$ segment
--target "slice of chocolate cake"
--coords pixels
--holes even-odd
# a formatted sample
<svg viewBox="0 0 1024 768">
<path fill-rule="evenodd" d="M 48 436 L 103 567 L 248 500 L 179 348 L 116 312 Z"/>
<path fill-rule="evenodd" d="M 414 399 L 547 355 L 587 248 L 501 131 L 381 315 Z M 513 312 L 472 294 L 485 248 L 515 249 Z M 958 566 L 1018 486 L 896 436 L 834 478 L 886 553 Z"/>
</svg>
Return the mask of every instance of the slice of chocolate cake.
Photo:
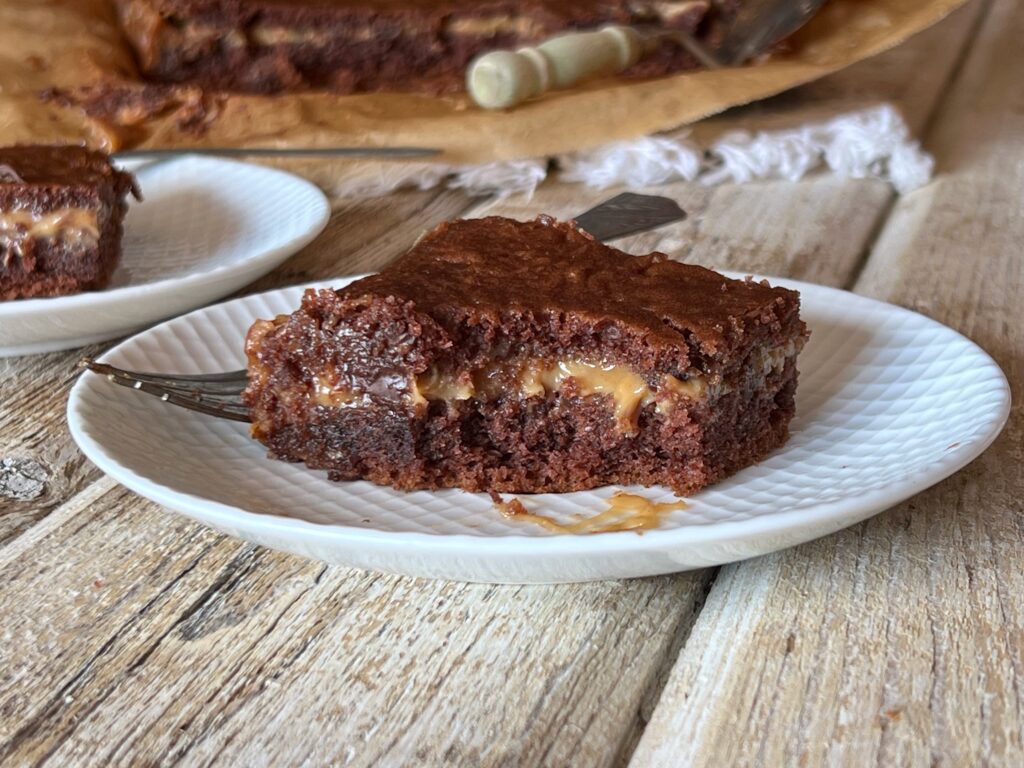
<svg viewBox="0 0 1024 768">
<path fill-rule="evenodd" d="M 76 146 L 40 146 L 0 147 L 0 300 L 33 297 L 53 297 L 102 288 L 107 285 L 119 258 L 123 219 L 127 209 L 126 194 L 135 189 L 131 175 L 114 169 L 104 154 Z"/>
<path fill-rule="evenodd" d="M 116 0 L 124 32 L 133 46 L 140 69 L 149 79 L 166 82 L 190 82 L 211 88 L 262 93 L 324 88 L 343 93 L 384 89 L 445 91 L 462 87 L 466 65 L 479 53 L 538 42 L 570 29 L 592 29 L 608 23 L 644 24 L 696 34 L 711 7 L 709 0 L 443 0 Z M 653 76 L 698 66 L 682 45 L 669 41 L 635 67 L 632 75 Z M 717 7 L 731 13 L 738 0 L 727 0 Z"/>
<path fill-rule="evenodd" d="M 365 479 L 403 489 L 452 487 L 507 492 L 574 491 L 607 484 L 662 484 L 686 495 L 764 457 L 787 439 L 797 380 L 796 357 L 807 336 L 796 292 L 751 281 L 734 281 L 705 268 L 670 261 L 663 253 L 635 257 L 601 244 L 573 226 L 544 217 L 526 223 L 495 217 L 442 224 L 387 270 L 336 291 L 309 291 L 294 314 L 256 323 L 247 336 L 250 385 L 244 396 L 251 410 L 254 436 L 265 443 L 273 456 L 327 470 L 333 480 Z"/>
</svg>

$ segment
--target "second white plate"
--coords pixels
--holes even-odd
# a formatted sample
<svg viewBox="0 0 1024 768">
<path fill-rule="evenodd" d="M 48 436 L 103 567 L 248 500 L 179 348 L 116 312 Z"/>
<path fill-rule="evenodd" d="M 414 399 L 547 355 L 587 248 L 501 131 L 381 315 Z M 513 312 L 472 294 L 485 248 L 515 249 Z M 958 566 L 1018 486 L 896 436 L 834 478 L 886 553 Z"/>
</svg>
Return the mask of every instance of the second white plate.
<svg viewBox="0 0 1024 768">
<path fill-rule="evenodd" d="M 404 493 L 365 482 L 331 483 L 325 473 L 266 458 L 264 447 L 248 437 L 248 425 L 217 420 L 166 405 L 155 398 L 112 385 L 100 376 L 85 373 L 72 389 L 67 411 L 71 433 L 87 456 L 105 472 L 136 492 L 230 534 L 268 546 L 340 564 L 436 578 L 492 582 L 561 582 L 644 576 L 718 564 L 764 554 L 836 531 L 866 518 L 945 478 L 977 456 L 997 435 L 1009 413 L 1009 387 L 999 367 L 980 348 L 956 332 L 917 313 L 838 290 L 793 281 L 771 280 L 802 292 L 802 312 L 813 336 L 798 361 L 801 374 L 791 440 L 767 459 L 690 498 L 688 508 L 670 513 L 658 530 L 587 535 L 551 534 L 529 521 L 503 519 L 486 495 L 457 491 Z M 243 337 L 253 320 L 293 311 L 304 289 L 297 287 L 246 297 L 200 310 L 140 334 L 112 350 L 104 360 L 130 369 L 181 373 L 225 371 L 243 367 Z M 529 508 L 557 519 L 597 514 L 616 487 L 583 492 L 522 497 Z M 675 500 L 666 488 L 630 489 L 660 503 Z"/>
<path fill-rule="evenodd" d="M 126 217 L 122 259 L 110 287 L 104 290 L 62 297 L 0 302 L 0 357 L 67 349 L 128 334 L 145 326 L 203 305 L 234 292 L 274 268 L 321 233 L 331 215 L 328 200 L 316 186 L 291 174 L 260 166 L 209 157 L 188 156 L 142 168 L 136 172 L 145 201 L 131 203 Z"/>
</svg>

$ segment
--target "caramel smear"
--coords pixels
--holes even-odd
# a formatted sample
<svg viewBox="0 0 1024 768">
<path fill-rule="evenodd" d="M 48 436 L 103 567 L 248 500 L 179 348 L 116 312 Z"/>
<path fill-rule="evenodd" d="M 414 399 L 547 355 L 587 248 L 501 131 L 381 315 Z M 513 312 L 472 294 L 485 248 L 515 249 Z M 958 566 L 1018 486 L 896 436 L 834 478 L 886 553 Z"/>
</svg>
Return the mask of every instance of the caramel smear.
<svg viewBox="0 0 1024 768">
<path fill-rule="evenodd" d="M 518 498 L 513 498 L 507 502 L 495 497 L 495 506 L 505 518 L 532 522 L 553 533 L 586 534 L 627 531 L 634 531 L 639 534 L 646 530 L 656 529 L 670 512 L 687 508 L 688 504 L 684 501 L 657 503 L 638 495 L 620 491 L 605 501 L 609 508 L 592 517 L 576 516 L 572 522 L 562 523 L 542 515 L 529 512 Z"/>
</svg>

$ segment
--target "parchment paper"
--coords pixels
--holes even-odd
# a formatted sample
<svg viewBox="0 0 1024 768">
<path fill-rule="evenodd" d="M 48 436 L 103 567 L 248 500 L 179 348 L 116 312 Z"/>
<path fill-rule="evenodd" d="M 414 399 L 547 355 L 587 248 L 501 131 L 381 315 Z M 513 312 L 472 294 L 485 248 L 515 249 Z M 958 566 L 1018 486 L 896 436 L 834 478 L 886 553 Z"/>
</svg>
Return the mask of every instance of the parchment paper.
<svg viewBox="0 0 1024 768">
<path fill-rule="evenodd" d="M 126 109 L 120 121 L 90 117 L 79 107 L 41 101 L 38 93 L 55 88 L 72 92 L 105 82 L 131 89 L 140 86 L 130 51 L 120 35 L 112 9 L 106 0 L 0 0 L 0 144 L 34 141 L 81 141 L 110 150 L 127 147 L 248 146 L 309 147 L 351 145 L 416 145 L 445 149 L 441 163 L 464 164 L 553 155 L 673 128 L 741 104 L 767 97 L 837 70 L 889 48 L 945 17 L 966 0 L 833 0 L 791 40 L 791 51 L 760 64 L 727 70 L 693 72 L 650 81 L 608 80 L 553 94 L 510 111 L 490 112 L 473 107 L 465 98 L 388 93 L 342 96 L 320 93 L 275 96 L 213 95 L 185 89 L 179 107 L 173 98 L 160 114 L 140 118 L 138 110 Z M 206 116 L 196 131 L 195 102 L 202 102 Z"/>
</svg>

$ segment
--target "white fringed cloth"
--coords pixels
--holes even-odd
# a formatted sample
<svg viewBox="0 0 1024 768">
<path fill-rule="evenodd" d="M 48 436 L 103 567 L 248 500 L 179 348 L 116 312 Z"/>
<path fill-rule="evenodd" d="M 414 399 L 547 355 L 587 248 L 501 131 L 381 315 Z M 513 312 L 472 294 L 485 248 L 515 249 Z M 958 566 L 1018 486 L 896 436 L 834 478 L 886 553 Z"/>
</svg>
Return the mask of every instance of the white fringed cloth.
<svg viewBox="0 0 1024 768">
<path fill-rule="evenodd" d="M 617 142 L 593 149 L 550 158 L 542 158 L 465 167 L 423 164 L 378 165 L 372 175 L 360 174 L 340 184 L 333 192 L 344 197 L 377 197 L 406 186 L 427 189 L 443 185 L 476 194 L 529 195 L 551 174 L 562 182 L 577 183 L 599 189 L 615 186 L 648 187 L 679 181 L 695 181 L 707 185 L 772 180 L 799 181 L 812 171 L 827 172 L 841 178 L 870 178 L 888 181 L 901 195 L 924 185 L 931 179 L 934 161 L 912 137 L 900 113 L 888 104 L 847 112 L 822 121 L 783 130 L 758 132 L 736 131 L 723 134 L 707 146 L 701 146 L 685 132 Z"/>
</svg>

